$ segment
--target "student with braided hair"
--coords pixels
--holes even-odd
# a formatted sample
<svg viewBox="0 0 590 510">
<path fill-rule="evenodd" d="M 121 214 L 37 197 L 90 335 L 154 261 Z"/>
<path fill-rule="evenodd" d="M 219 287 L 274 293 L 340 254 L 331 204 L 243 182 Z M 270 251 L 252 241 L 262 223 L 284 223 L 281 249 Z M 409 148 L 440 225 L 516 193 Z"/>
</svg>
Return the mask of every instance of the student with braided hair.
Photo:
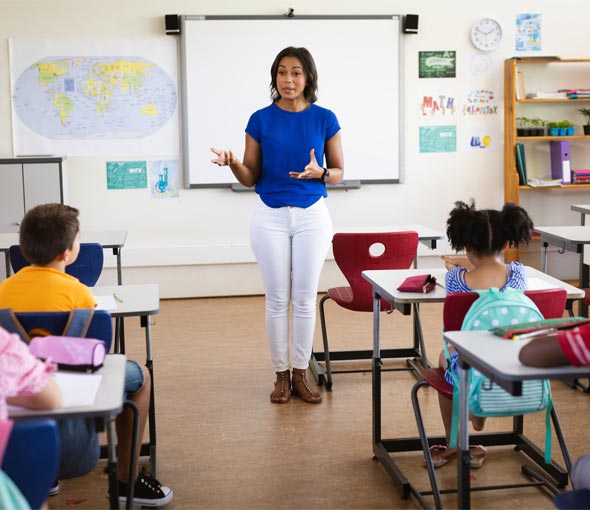
<svg viewBox="0 0 590 510">
<path fill-rule="evenodd" d="M 527 282 L 524 266 L 518 262 L 503 263 L 503 253 L 509 247 L 517 247 L 530 241 L 533 223 L 524 209 L 512 203 L 506 203 L 501 210 L 487 209 L 477 210 L 472 199 L 470 204 L 461 201 L 457 201 L 447 220 L 447 234 L 451 247 L 457 251 L 465 251 L 465 256 L 442 256 L 448 270 L 445 280 L 445 288 L 448 293 L 497 288 L 501 291 L 507 288 L 527 290 Z M 457 451 L 442 445 L 433 445 L 431 451 L 434 467 L 440 467 L 456 456 Z M 439 393 L 439 404 L 445 429 L 447 444 L 449 444 L 452 418 L 452 401 Z M 447 369 L 447 358 L 443 350 L 439 357 L 439 366 L 446 368 L 445 378 L 449 384 L 453 384 L 453 378 L 449 371 L 458 372 L 458 354 L 449 345 L 450 365 Z M 487 452 L 483 446 L 470 446 L 472 458 L 471 463 L 472 468 L 482 467 Z M 483 430 L 485 417 L 470 416 L 474 430 Z"/>
</svg>

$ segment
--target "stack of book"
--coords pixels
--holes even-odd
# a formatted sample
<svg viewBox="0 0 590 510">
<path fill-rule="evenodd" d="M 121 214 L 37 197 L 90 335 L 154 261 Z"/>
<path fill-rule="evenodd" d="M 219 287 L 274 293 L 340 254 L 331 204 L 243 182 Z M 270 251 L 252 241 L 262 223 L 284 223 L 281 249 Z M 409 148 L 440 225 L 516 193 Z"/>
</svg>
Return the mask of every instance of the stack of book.
<svg viewBox="0 0 590 510">
<path fill-rule="evenodd" d="M 559 92 L 563 92 L 566 93 L 567 97 L 571 99 L 582 98 L 590 98 L 590 89 L 586 88 L 580 88 L 578 89 L 560 89 Z"/>
<path fill-rule="evenodd" d="M 573 184 L 590 184 L 590 169 L 571 169 L 571 180 Z"/>
</svg>

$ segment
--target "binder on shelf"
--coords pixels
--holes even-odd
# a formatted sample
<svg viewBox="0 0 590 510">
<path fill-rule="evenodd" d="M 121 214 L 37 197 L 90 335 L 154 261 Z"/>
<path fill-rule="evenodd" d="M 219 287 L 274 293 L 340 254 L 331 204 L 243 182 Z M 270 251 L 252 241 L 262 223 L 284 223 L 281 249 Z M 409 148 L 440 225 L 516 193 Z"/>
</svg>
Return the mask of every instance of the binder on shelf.
<svg viewBox="0 0 590 510">
<path fill-rule="evenodd" d="M 522 71 L 517 71 L 516 76 L 516 85 L 515 89 L 516 93 L 516 99 L 518 100 L 525 99 L 525 95 L 524 76 Z"/>
<path fill-rule="evenodd" d="M 551 175 L 553 179 L 561 179 L 563 184 L 567 184 L 571 183 L 571 170 L 570 147 L 570 141 L 551 141 L 550 144 L 551 170 Z"/>
<path fill-rule="evenodd" d="M 519 179 L 519 185 L 525 186 L 528 184 L 527 179 L 525 152 L 524 143 L 516 143 L 515 147 L 516 155 L 516 163 Z"/>
</svg>

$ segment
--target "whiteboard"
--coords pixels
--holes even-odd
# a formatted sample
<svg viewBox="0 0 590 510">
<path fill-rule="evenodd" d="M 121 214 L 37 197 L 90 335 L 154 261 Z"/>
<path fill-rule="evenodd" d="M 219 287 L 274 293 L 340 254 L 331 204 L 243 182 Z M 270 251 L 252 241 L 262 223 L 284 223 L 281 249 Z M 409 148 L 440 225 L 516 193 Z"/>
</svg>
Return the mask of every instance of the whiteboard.
<svg viewBox="0 0 590 510">
<path fill-rule="evenodd" d="M 242 160 L 245 142 L 245 128 L 252 112 L 270 105 L 270 68 L 277 54 L 286 46 L 304 46 L 310 51 L 316 63 L 318 74 L 318 105 L 333 110 L 340 123 L 344 157 L 344 179 L 375 183 L 401 182 L 401 118 L 400 63 L 401 56 L 400 15 L 328 17 L 296 16 L 291 18 L 271 16 L 188 16 L 181 16 L 181 74 L 183 109 L 183 148 L 184 186 L 188 188 L 229 186 L 237 181 L 229 168 L 213 165 L 210 160 L 215 157 L 210 148 L 230 149 Z"/>
</svg>

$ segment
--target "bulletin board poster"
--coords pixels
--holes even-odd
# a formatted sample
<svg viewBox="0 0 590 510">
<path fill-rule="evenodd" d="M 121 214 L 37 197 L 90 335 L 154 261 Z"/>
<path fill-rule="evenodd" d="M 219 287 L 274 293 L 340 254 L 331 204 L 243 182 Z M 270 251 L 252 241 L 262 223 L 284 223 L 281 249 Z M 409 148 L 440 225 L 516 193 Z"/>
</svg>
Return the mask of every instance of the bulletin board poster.
<svg viewBox="0 0 590 510">
<path fill-rule="evenodd" d="M 446 126 L 420 126 L 419 131 L 419 137 L 420 153 L 431 153 L 456 152 L 457 148 L 457 131 L 455 125 L 450 125 Z"/>
<path fill-rule="evenodd" d="M 419 78 L 456 78 L 456 51 L 419 51 Z"/>
<path fill-rule="evenodd" d="M 173 37 L 152 38 L 104 39 L 96 38 L 17 38 L 9 40 L 13 142 L 15 155 L 45 155 L 90 156 L 143 154 L 141 155 L 179 154 L 179 134 L 177 64 L 177 43 Z"/>
<path fill-rule="evenodd" d="M 542 15 L 533 13 L 517 14 L 516 21 L 516 42 L 515 47 L 516 51 L 542 51 Z"/>
<path fill-rule="evenodd" d="M 151 197 L 156 199 L 175 198 L 179 198 L 179 187 L 178 164 L 178 160 L 157 160 L 151 162 L 150 173 L 150 183 Z"/>
<path fill-rule="evenodd" d="M 146 161 L 108 161 L 106 164 L 107 190 L 143 189 L 147 188 L 147 166 Z"/>
</svg>

